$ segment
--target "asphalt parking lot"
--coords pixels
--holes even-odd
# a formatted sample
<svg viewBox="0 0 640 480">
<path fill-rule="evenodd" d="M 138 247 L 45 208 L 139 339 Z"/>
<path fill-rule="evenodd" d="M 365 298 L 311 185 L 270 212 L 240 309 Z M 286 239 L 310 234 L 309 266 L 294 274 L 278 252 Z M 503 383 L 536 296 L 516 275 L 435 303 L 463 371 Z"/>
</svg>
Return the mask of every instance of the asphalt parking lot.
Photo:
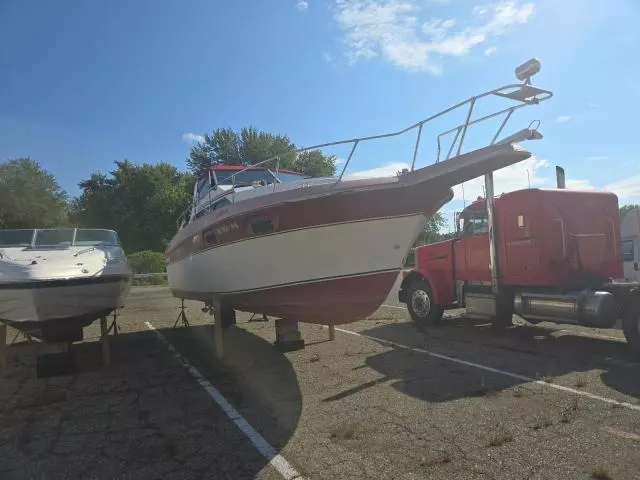
<svg viewBox="0 0 640 480">
<path fill-rule="evenodd" d="M 328 329 L 317 325 L 301 325 L 306 349 L 282 354 L 271 348 L 275 336 L 273 322 L 248 322 L 250 315 L 238 314 L 238 325 L 225 334 L 225 362 L 214 361 L 212 318 L 200 311 L 198 304 L 187 303 L 191 327 L 171 328 L 178 314 L 179 302 L 163 287 L 134 288 L 120 319 L 121 333 L 112 339 L 113 365 L 102 370 L 96 324 L 87 329 L 85 342 L 77 346 L 80 373 L 37 380 L 34 375 L 35 347 L 20 340 L 8 349 L 8 364 L 0 392 L 0 478 L 191 478 L 426 479 L 582 479 L 595 478 L 636 479 L 640 470 L 640 361 L 626 350 L 621 333 L 542 324 L 538 326 L 518 325 L 503 331 L 454 315 L 441 327 L 421 331 L 415 328 L 392 292 L 385 306 L 369 319 L 337 328 L 335 341 L 328 341 Z M 157 332 L 174 348 L 169 350 Z"/>
</svg>

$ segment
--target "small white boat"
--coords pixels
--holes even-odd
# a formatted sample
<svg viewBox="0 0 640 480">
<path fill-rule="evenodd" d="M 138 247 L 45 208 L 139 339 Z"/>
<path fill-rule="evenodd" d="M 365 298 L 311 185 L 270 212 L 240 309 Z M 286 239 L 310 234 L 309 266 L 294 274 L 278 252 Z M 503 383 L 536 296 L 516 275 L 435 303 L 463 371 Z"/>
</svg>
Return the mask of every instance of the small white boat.
<svg viewBox="0 0 640 480">
<path fill-rule="evenodd" d="M 120 244 L 117 234 L 111 230 L 72 228 L 46 229 L 0 230 L 0 320 L 21 331 L 47 341 L 72 342 L 82 339 L 82 331 L 85 326 L 121 307 L 129 289 L 132 273 Z"/>
</svg>

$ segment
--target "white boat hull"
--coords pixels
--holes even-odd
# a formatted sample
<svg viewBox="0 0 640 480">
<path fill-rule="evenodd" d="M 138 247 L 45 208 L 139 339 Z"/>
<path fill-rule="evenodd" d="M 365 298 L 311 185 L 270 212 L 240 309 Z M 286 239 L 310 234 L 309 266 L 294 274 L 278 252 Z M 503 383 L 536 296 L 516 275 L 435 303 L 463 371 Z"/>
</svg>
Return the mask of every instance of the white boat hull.
<svg viewBox="0 0 640 480">
<path fill-rule="evenodd" d="M 276 288 L 386 272 L 399 271 L 409 250 L 419 233 L 425 226 L 426 217 L 420 213 L 397 217 L 390 217 L 312 227 L 246 239 L 200 251 L 182 260 L 168 265 L 168 279 L 174 294 L 188 298 L 206 299 L 206 295 L 236 295 Z"/>
<path fill-rule="evenodd" d="M 85 279 L 73 279 L 69 282 L 59 282 L 35 281 L 28 284 L 20 284 L 18 288 L 12 288 L 6 285 L 0 289 L 0 318 L 16 325 L 31 322 L 45 322 L 60 319 L 98 315 L 122 307 L 129 288 L 129 282 L 127 277 L 116 276 L 111 279 L 107 277 L 101 277 L 99 283 L 92 283 L 93 278 Z"/>
</svg>

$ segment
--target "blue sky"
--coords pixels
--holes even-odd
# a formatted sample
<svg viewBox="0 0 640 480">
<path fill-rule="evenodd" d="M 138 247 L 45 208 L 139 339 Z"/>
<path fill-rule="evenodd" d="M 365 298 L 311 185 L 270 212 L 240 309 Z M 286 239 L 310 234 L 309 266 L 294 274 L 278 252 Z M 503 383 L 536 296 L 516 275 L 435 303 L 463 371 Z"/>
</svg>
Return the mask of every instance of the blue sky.
<svg viewBox="0 0 640 480">
<path fill-rule="evenodd" d="M 247 1 L 112 0 L 108 2 L 4 0 L 0 5 L 0 161 L 25 155 L 40 161 L 72 195 L 78 193 L 77 183 L 95 170 L 110 171 L 114 160 L 127 158 L 135 162 L 168 161 L 182 168 L 193 140 L 215 128 L 253 125 L 261 129 L 289 135 L 298 146 L 399 129 L 478 92 L 515 81 L 513 68 L 534 55 L 543 65 L 533 84 L 555 91 L 554 98 L 538 106 L 523 110 L 509 123 L 512 132 L 539 118 L 545 139 L 528 145 L 536 158 L 497 173 L 497 193 L 527 186 L 553 186 L 553 165 L 564 165 L 570 186 L 613 190 L 623 203 L 640 203 L 640 160 L 636 148 L 636 107 L 640 105 L 640 68 L 636 60 L 639 39 L 640 3 L 633 0 L 541 0 L 521 1 L 443 0 L 337 1 L 305 0 Z M 379 144 L 359 152 L 348 171 L 393 172 L 411 159 L 412 137 Z M 425 135 L 418 163 L 424 165 L 434 160 L 435 135 Z M 473 199 L 482 190 L 478 181 L 465 184 L 465 199 Z M 445 207 L 446 215 L 462 206 L 462 190 L 457 188 L 455 201 Z M 345 158 L 347 150 L 329 151 Z M 452 127 L 459 117 L 441 126 Z"/>
</svg>

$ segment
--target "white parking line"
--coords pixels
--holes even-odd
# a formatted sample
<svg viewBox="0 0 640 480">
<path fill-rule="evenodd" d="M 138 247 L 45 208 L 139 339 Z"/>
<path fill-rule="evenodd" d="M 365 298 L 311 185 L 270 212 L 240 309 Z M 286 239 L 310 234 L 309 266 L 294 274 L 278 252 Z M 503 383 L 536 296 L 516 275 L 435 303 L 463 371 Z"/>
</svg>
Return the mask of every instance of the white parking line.
<svg viewBox="0 0 640 480">
<path fill-rule="evenodd" d="M 382 304 L 382 307 L 397 309 L 406 310 L 406 307 L 397 306 L 385 304 Z"/>
<path fill-rule="evenodd" d="M 276 449 L 268 443 L 266 439 L 260 435 L 224 397 L 196 368 L 192 366 L 184 356 L 180 354 L 177 350 L 166 338 L 163 334 L 159 331 L 149 322 L 145 322 L 146 326 L 157 335 L 160 341 L 165 344 L 168 348 L 190 373 L 198 383 L 213 399 L 225 413 L 237 426 L 261 454 L 268 460 L 272 467 L 276 469 L 285 480 L 304 480 L 304 478 L 284 457 L 277 453 Z"/>
<path fill-rule="evenodd" d="M 640 405 L 636 405 L 626 402 L 621 402 L 614 399 L 593 394 L 583 391 L 539 380 L 523 375 L 496 368 L 429 351 L 421 348 L 412 347 L 377 337 L 364 334 L 340 328 L 335 328 L 335 330 L 344 333 L 365 338 L 391 346 L 419 353 L 425 354 L 431 357 L 482 370 L 527 382 L 536 384 L 556 390 L 567 392 L 609 404 L 630 409 L 636 411 L 640 411 Z"/>
</svg>

